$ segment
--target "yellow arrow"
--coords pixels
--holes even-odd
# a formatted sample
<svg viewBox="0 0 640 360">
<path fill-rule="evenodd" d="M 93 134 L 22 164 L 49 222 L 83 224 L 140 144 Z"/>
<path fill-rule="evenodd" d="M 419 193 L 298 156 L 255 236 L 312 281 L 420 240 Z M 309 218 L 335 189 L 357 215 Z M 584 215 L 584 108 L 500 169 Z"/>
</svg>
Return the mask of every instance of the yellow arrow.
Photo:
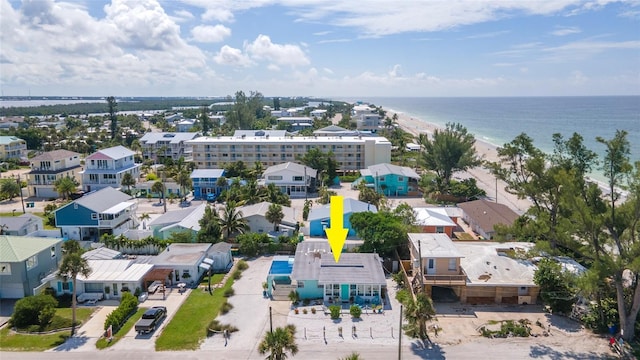
<svg viewBox="0 0 640 360">
<path fill-rule="evenodd" d="M 330 228 L 325 229 L 328 239 L 328 241 L 332 250 L 336 264 L 338 262 L 349 230 L 344 228 L 343 219 L 343 196 L 331 196 L 330 201 Z"/>
</svg>

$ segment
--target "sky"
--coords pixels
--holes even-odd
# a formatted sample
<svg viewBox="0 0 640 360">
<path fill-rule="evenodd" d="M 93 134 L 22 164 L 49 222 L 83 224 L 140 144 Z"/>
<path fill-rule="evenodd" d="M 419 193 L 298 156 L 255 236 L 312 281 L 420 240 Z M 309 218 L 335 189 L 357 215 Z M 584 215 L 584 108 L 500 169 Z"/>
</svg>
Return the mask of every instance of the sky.
<svg viewBox="0 0 640 360">
<path fill-rule="evenodd" d="M 267 96 L 307 96 L 324 97 L 391 96 L 403 97 L 640 95 L 640 1 L 586 0 L 474 1 L 334 0 L 90 0 L 78 1 L 29 0 L 0 0 L 0 87 L 4 96 L 48 95 L 53 96 L 232 96 L 238 91 L 258 91 Z"/>
</svg>

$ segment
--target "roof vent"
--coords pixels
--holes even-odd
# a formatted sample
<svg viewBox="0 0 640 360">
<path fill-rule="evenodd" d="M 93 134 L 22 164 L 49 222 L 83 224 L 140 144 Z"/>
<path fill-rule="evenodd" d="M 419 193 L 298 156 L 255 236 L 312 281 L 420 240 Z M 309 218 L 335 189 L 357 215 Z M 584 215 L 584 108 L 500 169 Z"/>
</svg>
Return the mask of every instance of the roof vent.
<svg viewBox="0 0 640 360">
<path fill-rule="evenodd" d="M 254 133 L 256 134 L 253 135 L 258 136 L 265 136 L 265 132 L 261 130 Z"/>
</svg>

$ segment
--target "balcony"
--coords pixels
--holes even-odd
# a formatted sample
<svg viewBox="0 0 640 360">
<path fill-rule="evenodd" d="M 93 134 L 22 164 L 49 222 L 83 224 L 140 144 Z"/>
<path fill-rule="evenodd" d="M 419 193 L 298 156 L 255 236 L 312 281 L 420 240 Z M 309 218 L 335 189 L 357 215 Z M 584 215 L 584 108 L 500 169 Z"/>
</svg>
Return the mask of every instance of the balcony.
<svg viewBox="0 0 640 360">
<path fill-rule="evenodd" d="M 465 285 L 467 277 L 466 273 L 461 269 L 459 274 L 453 275 L 431 275 L 429 274 L 424 276 L 424 285 L 443 285 L 447 286 L 460 285 Z"/>
</svg>

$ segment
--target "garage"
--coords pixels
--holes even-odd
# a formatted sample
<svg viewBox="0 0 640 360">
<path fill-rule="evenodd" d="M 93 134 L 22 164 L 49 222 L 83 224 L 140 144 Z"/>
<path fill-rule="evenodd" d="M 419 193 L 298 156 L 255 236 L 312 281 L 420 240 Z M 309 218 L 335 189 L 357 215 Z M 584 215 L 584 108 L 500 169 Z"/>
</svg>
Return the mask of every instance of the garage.
<svg viewBox="0 0 640 360">
<path fill-rule="evenodd" d="M 2 286 L 0 288 L 0 299 L 19 299 L 25 296 L 24 292 L 23 283 L 8 283 L 2 282 Z"/>
</svg>

